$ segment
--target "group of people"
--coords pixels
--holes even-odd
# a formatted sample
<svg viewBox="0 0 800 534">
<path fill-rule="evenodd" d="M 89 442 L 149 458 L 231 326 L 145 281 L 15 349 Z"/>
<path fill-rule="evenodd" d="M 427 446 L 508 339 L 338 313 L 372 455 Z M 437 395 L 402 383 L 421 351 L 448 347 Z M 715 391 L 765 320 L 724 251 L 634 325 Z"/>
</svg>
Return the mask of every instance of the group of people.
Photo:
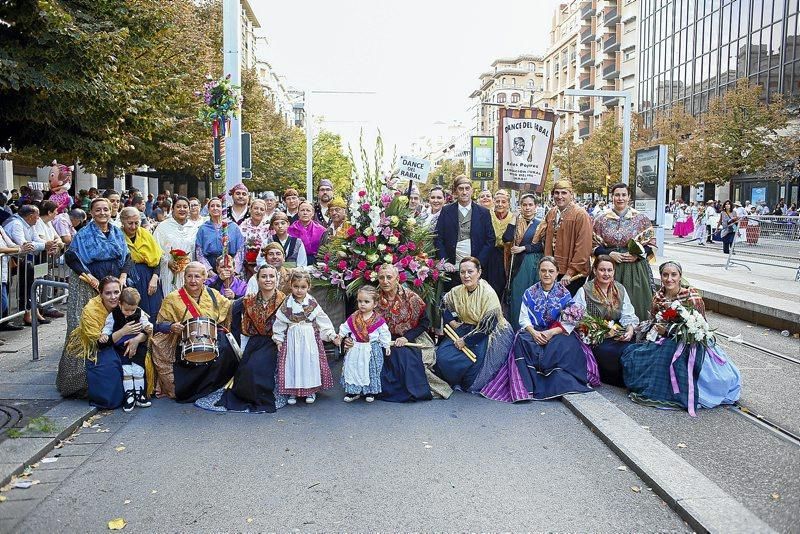
<svg viewBox="0 0 800 534">
<path fill-rule="evenodd" d="M 575 202 L 570 182 L 558 180 L 552 189 L 552 208 L 546 210 L 531 193 L 521 195 L 516 213 L 511 211 L 512 196 L 505 190 L 475 194 L 471 180 L 461 175 L 453 181 L 451 204 L 441 186 L 429 189 L 427 207 L 414 188 L 409 195 L 409 212 L 435 233 L 435 250 L 450 278 L 442 283 L 441 302 L 427 302 L 400 281 L 397 267 L 389 263 L 376 268 L 377 285 L 364 285 L 345 307 L 314 280 L 315 256 L 326 241 L 347 231 L 346 203 L 325 179 L 319 185 L 316 203 L 301 199 L 293 188 L 283 193 L 283 211 L 275 198 L 253 198 L 242 183 L 229 190 L 229 207 L 219 197 L 208 200 L 208 219 L 198 226 L 189 223 L 189 199 L 173 196 L 171 214 L 151 232 L 143 228 L 135 207 L 121 209 L 122 229 L 109 223 L 111 205 L 101 196 L 90 202 L 90 222 L 75 235 L 64 258 L 77 276 L 70 278 L 68 338 L 59 368 L 58 387 L 64 396 L 84 395 L 103 408 L 148 406 L 153 395 L 189 402 L 210 410 L 268 412 L 300 402 L 312 404 L 335 383 L 329 360 L 332 346 L 344 353 L 340 380 L 346 402 L 379 400 L 401 402 L 448 398 L 455 388 L 505 402 L 552 399 L 565 394 L 588 392 L 604 383 L 630 388 L 634 401 L 693 410 L 737 400 L 741 381 L 737 370 L 719 347 L 677 344 L 657 317 L 678 301 L 705 313 L 698 293 L 683 282 L 681 268 L 675 261 L 662 264 L 658 289 L 650 268 L 655 238 L 649 219 L 630 207 L 629 187 L 621 183 L 611 188 L 612 206 L 593 217 Z M 583 314 L 620 324 L 602 342 L 590 344 L 577 331 Z M 442 324 L 430 324 L 428 306 L 441 307 Z"/>
</svg>

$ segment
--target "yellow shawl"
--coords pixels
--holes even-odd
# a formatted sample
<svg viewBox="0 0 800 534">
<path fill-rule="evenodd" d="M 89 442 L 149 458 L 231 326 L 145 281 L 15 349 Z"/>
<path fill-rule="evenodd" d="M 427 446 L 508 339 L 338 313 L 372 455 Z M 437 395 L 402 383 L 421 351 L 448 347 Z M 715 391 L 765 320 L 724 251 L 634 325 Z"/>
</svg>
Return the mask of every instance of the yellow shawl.
<svg viewBox="0 0 800 534">
<path fill-rule="evenodd" d="M 149 267 L 155 267 L 159 265 L 163 252 L 160 246 L 149 231 L 139 227 L 136 234 L 135 241 L 131 240 L 129 236 L 125 233 L 125 240 L 131 255 L 133 263 L 145 264 Z"/>
<path fill-rule="evenodd" d="M 77 327 L 71 333 L 68 339 L 66 347 L 66 353 L 74 357 L 88 359 L 92 361 L 96 361 L 97 353 L 97 341 L 100 336 L 107 317 L 110 312 L 106 309 L 102 302 L 101 297 L 98 295 L 89 300 L 83 310 Z"/>
<path fill-rule="evenodd" d="M 503 242 L 502 238 L 507 228 L 514 220 L 513 214 L 509 211 L 504 219 L 499 219 L 494 210 L 490 210 L 492 224 L 495 234 L 495 247 L 503 247 Z"/>
<path fill-rule="evenodd" d="M 500 301 L 495 291 L 486 281 L 481 279 L 476 289 L 471 293 L 462 285 L 457 286 L 448 293 L 445 298 L 445 303 L 448 309 L 455 312 L 458 316 L 460 321 L 466 323 L 474 325 L 479 325 L 484 318 L 489 315 L 499 315 L 498 319 L 502 321 L 502 313 L 496 313 L 501 310 Z"/>
</svg>

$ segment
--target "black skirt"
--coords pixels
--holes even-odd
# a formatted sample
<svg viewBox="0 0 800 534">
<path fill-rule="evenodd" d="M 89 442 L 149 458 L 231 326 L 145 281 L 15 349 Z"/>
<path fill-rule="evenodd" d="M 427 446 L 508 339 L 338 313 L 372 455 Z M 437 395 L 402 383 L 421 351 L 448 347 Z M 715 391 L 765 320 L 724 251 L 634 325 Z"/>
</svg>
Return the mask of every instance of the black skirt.
<svg viewBox="0 0 800 534">
<path fill-rule="evenodd" d="M 190 403 L 226 385 L 236 372 L 238 361 L 225 335 L 220 332 L 218 338 L 219 356 L 214 360 L 206 364 L 196 365 L 183 362 L 180 356 L 180 344 L 176 351 L 176 358 L 173 366 L 175 393 L 175 400 L 180 403 Z"/>
<path fill-rule="evenodd" d="M 272 413 L 276 412 L 275 389 L 275 379 L 277 363 L 277 347 L 270 337 L 264 336 L 251 336 L 248 341 L 241 361 L 234 376 L 233 386 L 229 389 L 225 389 L 221 399 L 217 404 L 223 406 L 228 410 L 234 411 L 265 412 Z"/>
</svg>

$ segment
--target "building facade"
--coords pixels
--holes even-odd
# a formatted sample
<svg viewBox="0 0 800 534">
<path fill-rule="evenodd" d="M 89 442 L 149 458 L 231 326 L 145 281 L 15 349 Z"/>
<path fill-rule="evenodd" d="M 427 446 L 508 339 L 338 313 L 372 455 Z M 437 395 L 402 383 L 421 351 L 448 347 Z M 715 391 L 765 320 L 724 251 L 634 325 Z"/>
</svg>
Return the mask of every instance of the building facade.
<svg viewBox="0 0 800 534">
<path fill-rule="evenodd" d="M 537 96 L 542 90 L 544 75 L 542 68 L 542 61 L 539 56 L 525 54 L 512 58 L 501 58 L 496 60 L 491 64 L 492 70 L 480 74 L 480 87 L 471 93 L 470 98 L 474 101 L 472 117 L 475 135 L 496 135 L 499 118 L 498 111 L 500 107 L 529 106 L 536 100 Z"/>
<path fill-rule="evenodd" d="M 738 80 L 746 78 L 764 87 L 763 99 L 770 101 L 779 93 L 790 99 L 800 98 L 800 40 L 798 36 L 798 0 L 718 0 L 714 1 L 692 0 L 642 0 L 640 29 L 639 102 L 646 122 L 650 123 L 657 112 L 680 106 L 697 116 L 708 110 L 709 102 L 735 85 Z M 734 177 L 730 185 L 730 199 L 743 201 L 762 196 L 766 188 L 766 202 L 771 206 L 780 198 L 797 200 L 797 182 L 781 183 L 757 175 Z M 689 199 L 689 192 L 684 192 L 684 199 Z"/>
</svg>

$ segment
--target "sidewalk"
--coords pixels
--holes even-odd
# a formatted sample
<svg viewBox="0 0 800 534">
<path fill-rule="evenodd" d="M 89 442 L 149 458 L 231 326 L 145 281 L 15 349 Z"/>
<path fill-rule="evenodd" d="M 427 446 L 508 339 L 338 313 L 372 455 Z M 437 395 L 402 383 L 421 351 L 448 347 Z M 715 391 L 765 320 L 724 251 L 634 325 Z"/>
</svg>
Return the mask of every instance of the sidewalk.
<svg viewBox="0 0 800 534">
<path fill-rule="evenodd" d="M 0 332 L 0 336 L 5 342 L 0 348 L 0 415 L 6 415 L 0 422 L 3 431 L 0 435 L 0 486 L 7 484 L 12 476 L 23 471 L 26 465 L 36 461 L 97 410 L 84 401 L 63 401 L 55 388 L 55 378 L 61 351 L 64 345 L 66 319 L 61 318 L 39 328 L 40 346 L 40 361 L 31 361 L 31 328 L 13 332 Z M 18 437 L 9 437 L 8 430 L 14 430 Z M 25 427 L 33 421 L 37 431 Z"/>
<path fill-rule="evenodd" d="M 719 244 L 699 246 L 696 241 L 687 241 L 668 238 L 665 244 L 665 256 L 659 257 L 652 267 L 656 280 L 658 280 L 658 265 L 667 260 L 676 260 L 682 265 L 684 276 L 695 287 L 701 291 L 709 309 L 750 322 L 781 330 L 788 330 L 793 334 L 800 332 L 800 282 L 795 282 L 795 271 L 791 263 L 778 263 L 771 259 L 751 256 L 733 257 L 738 261 L 746 264 L 751 270 L 741 265 L 732 265 L 726 270 L 727 255 L 723 254 Z"/>
</svg>

